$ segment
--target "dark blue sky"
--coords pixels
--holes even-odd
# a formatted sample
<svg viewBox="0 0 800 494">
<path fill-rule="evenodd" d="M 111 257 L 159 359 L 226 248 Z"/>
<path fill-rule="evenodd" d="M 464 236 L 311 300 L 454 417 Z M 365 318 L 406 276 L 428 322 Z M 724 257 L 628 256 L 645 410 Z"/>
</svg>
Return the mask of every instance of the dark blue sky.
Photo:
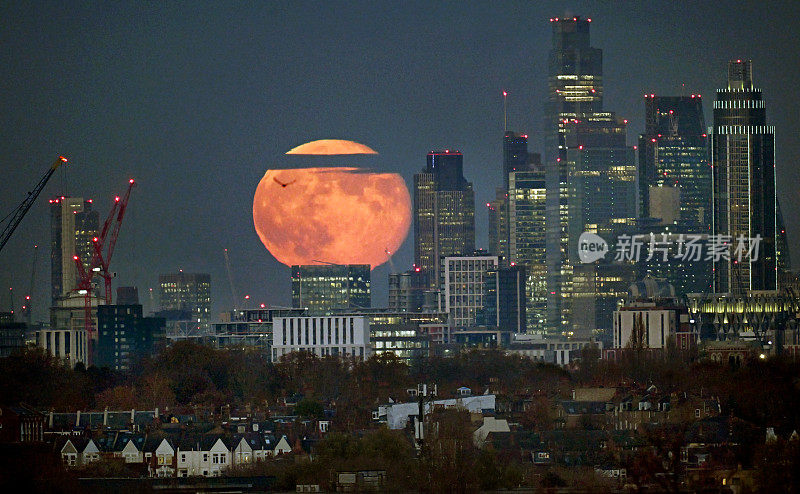
<svg viewBox="0 0 800 494">
<path fill-rule="evenodd" d="M 271 304 L 289 304 L 289 269 L 276 262 L 259 241 L 252 226 L 252 194 L 265 169 L 286 164 L 281 154 L 300 143 L 319 138 L 345 138 L 364 143 L 380 151 L 379 168 L 400 172 L 409 184 L 431 148 L 456 148 L 464 152 L 466 177 L 476 184 L 476 203 L 485 205 L 501 182 L 502 88 L 509 91 L 509 127 L 532 135 L 532 151 L 539 151 L 551 17 L 569 15 L 592 17 L 592 45 L 604 50 L 605 108 L 630 119 L 629 144 L 643 128 L 643 93 L 678 94 L 683 82 L 687 93 L 702 93 L 709 126 L 715 88 L 724 86 L 728 59 L 753 58 L 755 84 L 764 89 L 768 118 L 777 128 L 778 188 L 788 225 L 793 258 L 800 260 L 800 198 L 798 191 L 800 56 L 798 52 L 800 5 L 796 2 L 432 2 L 340 2 L 188 2 L 152 3 L 5 2 L 0 9 L 0 102 L 0 170 L 0 212 L 3 216 L 24 198 L 58 153 L 71 157 L 70 165 L 53 179 L 0 257 L 0 287 L 14 286 L 19 298 L 30 283 L 33 243 L 44 245 L 37 264 L 36 319 L 46 318 L 50 272 L 48 196 L 64 193 L 92 197 L 104 217 L 114 194 L 123 192 L 128 176 L 138 180 L 112 265 L 118 273 L 117 284 L 136 285 L 148 310 L 147 288 L 156 286 L 158 273 L 178 270 L 211 272 L 216 312 L 231 306 L 222 250 L 229 247 L 238 292 Z M 373 270 L 374 304 L 385 305 L 388 266 Z M 411 235 L 393 261 L 399 269 L 413 262 Z M 486 213 L 477 207 L 478 246 L 486 247 Z M 8 308 L 8 295 L 1 295 L 0 309 Z"/>
</svg>

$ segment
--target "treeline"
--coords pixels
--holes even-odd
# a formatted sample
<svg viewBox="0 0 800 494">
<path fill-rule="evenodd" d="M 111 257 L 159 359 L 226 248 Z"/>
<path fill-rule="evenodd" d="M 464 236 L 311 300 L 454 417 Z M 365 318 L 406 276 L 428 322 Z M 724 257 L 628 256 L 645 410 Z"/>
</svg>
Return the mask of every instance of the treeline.
<svg viewBox="0 0 800 494">
<path fill-rule="evenodd" d="M 719 399 L 725 413 L 760 426 L 777 428 L 782 432 L 800 428 L 800 365 L 794 361 L 778 359 L 756 360 L 739 367 L 645 353 L 629 352 L 615 362 L 600 360 L 597 350 L 588 349 L 574 368 L 568 370 L 494 350 L 468 351 L 452 357 L 416 359 L 409 365 L 389 354 L 375 355 L 363 362 L 322 357 L 298 351 L 273 364 L 260 352 L 213 348 L 189 342 L 178 342 L 154 357 L 139 362 L 133 372 L 124 374 L 103 368 L 77 366 L 72 370 L 40 349 L 30 348 L 0 360 L 0 399 L 4 404 L 27 403 L 38 408 L 65 411 L 96 409 L 188 409 L 195 406 L 268 408 L 282 402 L 285 397 L 305 396 L 308 415 L 318 415 L 320 407 L 337 409 L 337 426 L 347 431 L 368 425 L 371 411 L 380 403 L 408 400 L 407 388 L 415 388 L 418 383 L 437 384 L 440 397 L 450 397 L 459 386 L 468 386 L 475 394 L 497 393 L 499 403 L 529 399 L 545 407 L 550 400 L 569 399 L 573 388 L 581 386 L 620 386 L 642 390 L 654 384 L 660 393 L 683 393 Z"/>
</svg>

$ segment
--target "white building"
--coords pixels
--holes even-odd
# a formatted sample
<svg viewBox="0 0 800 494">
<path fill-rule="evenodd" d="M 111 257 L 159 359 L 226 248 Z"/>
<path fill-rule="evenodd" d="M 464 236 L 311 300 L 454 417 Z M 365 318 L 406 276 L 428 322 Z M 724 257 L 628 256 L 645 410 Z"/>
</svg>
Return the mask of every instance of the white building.
<svg viewBox="0 0 800 494">
<path fill-rule="evenodd" d="M 434 408 L 450 408 L 463 409 L 472 412 L 478 413 L 495 411 L 495 395 L 491 394 L 485 395 L 469 396 L 450 399 L 446 399 L 424 402 L 423 409 L 425 414 L 429 413 Z M 380 422 L 386 422 L 389 429 L 403 429 L 411 416 L 415 416 L 419 414 L 419 402 L 408 402 L 406 403 L 397 403 L 379 406 L 377 411 L 373 411 L 373 419 Z"/>
<path fill-rule="evenodd" d="M 591 338 L 547 338 L 541 334 L 515 334 L 511 345 L 505 350 L 506 354 L 523 356 L 534 360 L 563 366 L 568 365 L 575 359 L 579 358 L 583 348 L 589 346 L 595 346 L 602 351 L 603 347 L 601 342 Z"/>
<path fill-rule="evenodd" d="M 444 309 L 451 314 L 455 327 L 467 327 L 475 325 L 477 311 L 483 307 L 484 283 L 484 277 L 487 270 L 496 269 L 499 264 L 499 256 L 479 255 L 473 256 L 462 256 L 444 257 L 443 262 L 443 269 Z"/>
<path fill-rule="evenodd" d="M 621 310 L 615 311 L 613 317 L 613 348 L 622 348 L 638 345 L 643 348 L 662 349 L 666 347 L 668 338 L 677 334 L 679 323 L 676 310 L 667 308 L 641 306 L 643 307 L 625 307 Z M 633 334 L 637 325 L 641 334 Z"/>
<path fill-rule="evenodd" d="M 37 345 L 45 350 L 52 355 L 65 361 L 70 367 L 74 367 L 78 362 L 88 364 L 88 346 L 87 335 L 85 329 L 71 328 L 73 329 L 44 329 L 37 332 Z"/>
<path fill-rule="evenodd" d="M 306 351 L 319 356 L 336 356 L 356 358 L 362 360 L 368 358 L 370 351 L 370 332 L 367 316 L 337 315 L 335 316 L 305 317 L 277 317 L 273 319 L 273 361 L 277 361 L 281 357 L 295 351 Z"/>
</svg>

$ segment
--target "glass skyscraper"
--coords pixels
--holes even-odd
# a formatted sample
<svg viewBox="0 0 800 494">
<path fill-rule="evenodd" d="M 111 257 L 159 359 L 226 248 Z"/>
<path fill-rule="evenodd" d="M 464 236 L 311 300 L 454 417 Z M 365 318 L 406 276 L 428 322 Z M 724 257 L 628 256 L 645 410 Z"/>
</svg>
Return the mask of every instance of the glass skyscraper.
<svg viewBox="0 0 800 494">
<path fill-rule="evenodd" d="M 573 281 L 574 268 L 577 262 L 577 244 L 580 233 L 606 231 L 610 226 L 634 224 L 636 216 L 636 166 L 634 149 L 626 145 L 626 121 L 603 109 L 602 50 L 590 46 L 590 19 L 571 17 L 551 19 L 552 39 L 548 70 L 549 92 L 545 115 L 546 238 L 547 294 L 547 326 L 549 330 L 565 333 L 589 331 L 602 328 L 584 327 L 573 318 L 572 302 L 575 295 Z M 593 294 L 581 294 L 589 298 Z"/>
<path fill-rule="evenodd" d="M 775 183 L 774 127 L 767 125 L 765 108 L 761 90 L 754 87 L 752 80 L 752 62 L 748 60 L 736 60 L 729 63 L 727 88 L 717 90 L 714 106 L 714 122 L 712 139 L 713 213 L 712 234 L 730 242 L 730 259 L 721 258 L 714 263 L 714 288 L 716 292 L 730 292 L 738 295 L 747 290 L 777 290 L 777 262 L 776 258 L 777 206 Z M 756 260 L 746 256 L 739 263 L 735 254 L 740 236 L 748 239 L 760 237 L 758 256 Z"/>
<path fill-rule="evenodd" d="M 441 272 L 441 261 L 442 257 L 470 254 L 475 250 L 475 229 L 474 216 L 475 208 L 473 186 L 463 177 L 463 155 L 457 151 L 446 150 L 428 153 L 426 168 L 414 175 L 414 209 L 415 267 L 433 275 L 429 277 L 431 288 L 438 288 Z"/>
<path fill-rule="evenodd" d="M 645 132 L 639 137 L 639 179 L 640 217 L 673 216 L 665 213 L 666 205 L 658 203 L 660 198 L 670 195 L 655 191 L 652 198 L 650 192 L 654 189 L 674 189 L 679 208 L 677 218 L 663 218 L 665 224 L 679 222 L 693 226 L 697 234 L 706 234 L 710 231 L 711 219 L 711 170 L 708 153 L 708 144 L 701 95 L 667 97 L 645 94 Z M 651 201 L 654 207 L 656 211 L 651 210 Z"/>
<path fill-rule="evenodd" d="M 547 286 L 546 281 L 546 248 L 545 225 L 546 203 L 545 173 L 543 169 L 511 172 L 509 176 L 508 212 L 509 224 L 509 259 L 512 264 L 526 266 L 525 290 L 526 294 L 526 326 L 529 331 L 544 331 L 546 327 Z"/>
<path fill-rule="evenodd" d="M 371 308 L 370 265 L 298 265 L 292 266 L 292 303 L 294 308 L 307 308 L 311 315 L 327 315 L 331 310 L 346 309 L 366 309 Z"/>
</svg>

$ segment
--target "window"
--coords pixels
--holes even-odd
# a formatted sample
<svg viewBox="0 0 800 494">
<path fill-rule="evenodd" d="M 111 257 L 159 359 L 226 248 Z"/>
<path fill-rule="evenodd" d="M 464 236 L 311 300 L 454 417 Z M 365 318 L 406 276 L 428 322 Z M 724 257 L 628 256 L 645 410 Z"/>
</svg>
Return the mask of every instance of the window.
<svg viewBox="0 0 800 494">
<path fill-rule="evenodd" d="M 203 462 L 207 462 L 208 460 L 208 456 L 210 456 L 206 453 L 204 453 L 203 456 Z"/>
</svg>

